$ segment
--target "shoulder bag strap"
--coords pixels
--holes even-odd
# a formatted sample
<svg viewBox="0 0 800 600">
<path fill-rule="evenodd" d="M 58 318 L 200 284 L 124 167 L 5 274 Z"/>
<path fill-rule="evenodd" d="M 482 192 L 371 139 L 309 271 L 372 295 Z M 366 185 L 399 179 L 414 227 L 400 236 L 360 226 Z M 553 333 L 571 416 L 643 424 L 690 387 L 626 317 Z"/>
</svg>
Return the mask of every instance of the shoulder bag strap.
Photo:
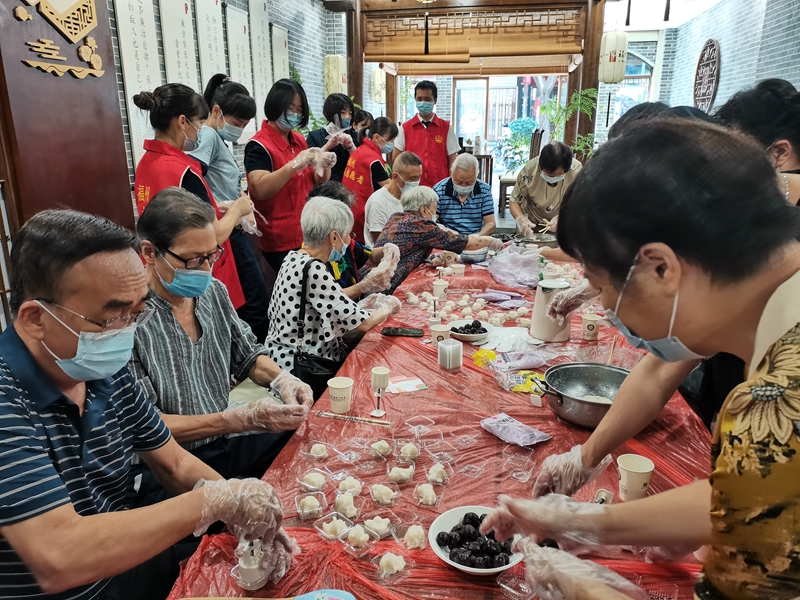
<svg viewBox="0 0 800 600">
<path fill-rule="evenodd" d="M 299 321 L 298 325 L 299 329 L 298 334 L 298 348 L 301 352 L 304 339 L 304 326 L 306 310 L 306 297 L 308 282 L 307 284 L 309 271 L 316 259 L 310 258 L 303 267 L 303 275 L 301 285 L 301 292 L 299 316 Z"/>
</svg>

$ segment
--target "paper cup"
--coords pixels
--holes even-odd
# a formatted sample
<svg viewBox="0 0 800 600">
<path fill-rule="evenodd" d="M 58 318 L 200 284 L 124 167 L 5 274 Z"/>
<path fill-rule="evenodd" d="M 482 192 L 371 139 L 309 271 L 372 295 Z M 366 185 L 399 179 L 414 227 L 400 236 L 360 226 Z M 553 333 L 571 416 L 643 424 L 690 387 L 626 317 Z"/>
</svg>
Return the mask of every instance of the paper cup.
<svg viewBox="0 0 800 600">
<path fill-rule="evenodd" d="M 649 458 L 634 454 L 626 454 L 620 456 L 617 461 L 619 476 L 619 496 L 622 501 L 626 501 L 640 499 L 646 497 L 648 492 L 649 484 L 654 468 L 654 464 Z"/>
<path fill-rule="evenodd" d="M 587 341 L 594 341 L 598 339 L 600 327 L 599 323 L 600 319 L 598 315 L 590 313 L 582 315 L 583 339 Z"/>
<path fill-rule="evenodd" d="M 439 342 L 450 338 L 450 325 L 439 324 L 431 326 L 432 343 L 435 350 L 439 350 L 438 349 Z"/>
<path fill-rule="evenodd" d="M 446 266 L 451 266 L 455 262 L 458 255 L 456 253 L 448 251 L 443 251 L 444 257 L 444 261 Z"/>
<path fill-rule="evenodd" d="M 455 263 L 450 267 L 452 269 L 454 277 L 455 276 L 463 276 L 465 273 L 465 264 Z"/>
<path fill-rule="evenodd" d="M 330 395 L 331 401 L 332 412 L 339 414 L 347 413 L 351 407 L 352 390 L 354 382 L 351 378 L 345 377 L 336 377 L 328 380 L 328 390 Z"/>
<path fill-rule="evenodd" d="M 444 280 L 435 280 L 433 283 L 433 296 L 438 298 L 445 293 L 448 286 L 448 282 Z"/>
</svg>

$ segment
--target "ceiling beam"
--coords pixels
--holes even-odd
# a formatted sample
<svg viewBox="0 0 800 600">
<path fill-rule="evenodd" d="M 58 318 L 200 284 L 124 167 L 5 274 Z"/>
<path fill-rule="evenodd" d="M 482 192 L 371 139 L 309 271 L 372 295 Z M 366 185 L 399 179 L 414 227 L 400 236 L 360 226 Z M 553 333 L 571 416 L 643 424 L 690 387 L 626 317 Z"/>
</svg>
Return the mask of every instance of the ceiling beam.
<svg viewBox="0 0 800 600">
<path fill-rule="evenodd" d="M 578 0 L 441 0 L 437 0 L 429 4 L 423 4 L 416 0 L 361 0 L 362 12 L 367 13 L 381 12 L 394 13 L 405 11 L 417 11 L 424 10 L 432 12 L 438 12 L 456 9 L 506 10 L 511 9 L 537 9 L 557 8 L 561 9 L 570 7 L 581 8 L 586 4 Z"/>
</svg>

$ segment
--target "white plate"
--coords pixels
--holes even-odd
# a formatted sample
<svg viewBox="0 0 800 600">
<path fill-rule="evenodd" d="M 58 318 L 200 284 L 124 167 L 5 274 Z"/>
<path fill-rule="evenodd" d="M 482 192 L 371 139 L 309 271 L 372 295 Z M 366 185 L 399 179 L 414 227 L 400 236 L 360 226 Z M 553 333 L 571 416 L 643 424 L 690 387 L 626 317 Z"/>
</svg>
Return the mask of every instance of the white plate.
<svg viewBox="0 0 800 600">
<path fill-rule="evenodd" d="M 495 328 L 494 326 L 484 321 L 480 321 L 481 325 L 486 329 L 486 333 L 470 335 L 464 334 L 459 334 L 452 331 L 452 328 L 461 327 L 472 323 L 473 321 L 479 319 L 466 319 L 457 321 L 449 323 L 451 329 L 450 336 L 455 339 L 473 343 L 485 341 Z"/>
<path fill-rule="evenodd" d="M 428 531 L 428 541 L 435 554 L 445 563 L 465 573 L 482 576 L 496 575 L 512 567 L 522 561 L 523 557 L 519 552 L 511 555 L 509 564 L 502 567 L 482 569 L 460 565 L 449 559 L 449 552 L 443 551 L 435 541 L 439 532 L 448 532 L 463 519 L 464 515 L 470 512 L 480 515 L 484 513 L 489 513 L 494 509 L 484 506 L 464 506 L 446 511 L 434 520 Z M 521 537 L 518 533 L 512 540 L 516 543 Z"/>
</svg>

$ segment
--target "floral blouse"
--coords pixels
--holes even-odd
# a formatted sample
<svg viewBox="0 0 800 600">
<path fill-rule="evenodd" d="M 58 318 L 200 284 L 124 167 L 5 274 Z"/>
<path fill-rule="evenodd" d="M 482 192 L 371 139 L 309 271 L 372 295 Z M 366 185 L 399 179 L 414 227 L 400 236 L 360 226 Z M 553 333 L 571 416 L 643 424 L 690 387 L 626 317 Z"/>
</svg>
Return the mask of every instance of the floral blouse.
<svg viewBox="0 0 800 600">
<path fill-rule="evenodd" d="M 702 578 L 696 586 L 697 597 L 704 600 L 721 598 L 732 599 L 768 598 L 774 600 L 797 598 L 800 594 L 800 429 L 800 323 L 797 296 L 785 292 L 799 288 L 800 278 L 796 275 L 777 290 L 773 297 L 783 295 L 784 299 L 768 305 L 762 318 L 773 330 L 788 319 L 797 319 L 794 325 L 772 344 L 745 381 L 730 393 L 721 411 L 712 448 L 714 463 L 711 477 L 712 493 L 712 543 Z"/>
</svg>

